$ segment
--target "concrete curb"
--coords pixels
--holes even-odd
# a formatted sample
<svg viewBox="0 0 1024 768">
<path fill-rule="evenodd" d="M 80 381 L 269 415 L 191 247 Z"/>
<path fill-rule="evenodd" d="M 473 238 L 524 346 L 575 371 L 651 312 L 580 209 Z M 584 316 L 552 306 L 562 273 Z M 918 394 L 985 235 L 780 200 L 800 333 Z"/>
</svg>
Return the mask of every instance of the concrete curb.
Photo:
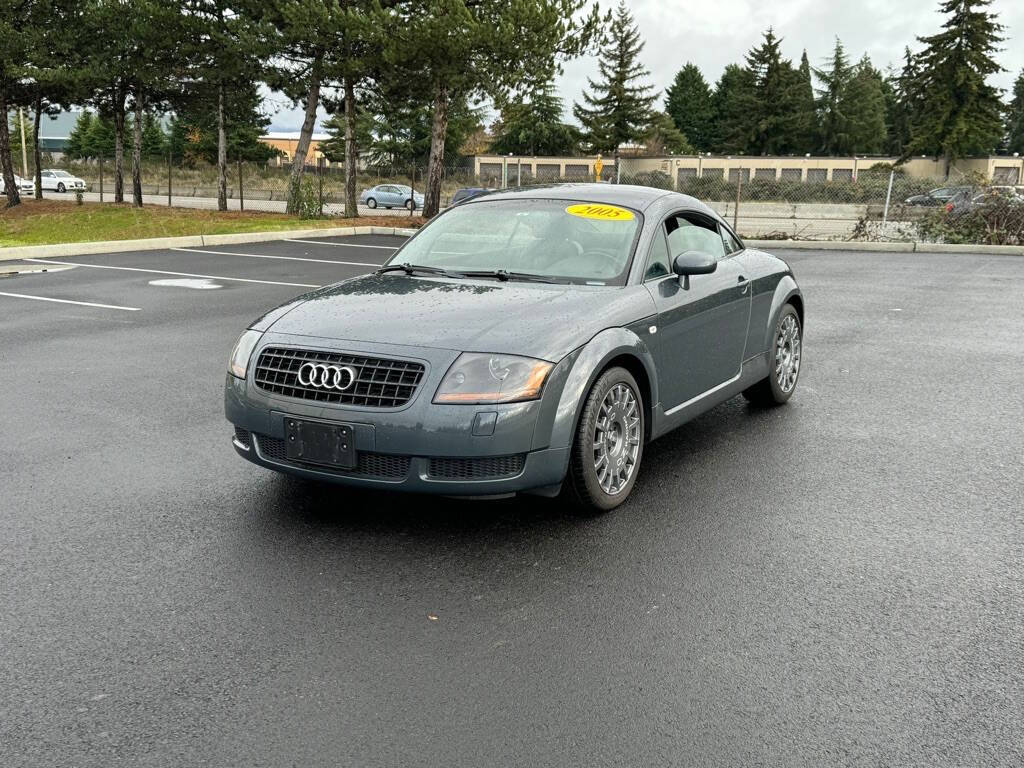
<svg viewBox="0 0 1024 768">
<path fill-rule="evenodd" d="M 1004 255 L 1024 255 L 1024 246 L 973 245 L 912 242 L 819 241 L 798 240 L 765 240 L 745 239 L 744 245 L 768 251 L 777 250 L 849 251 L 880 252 L 956 253 Z"/>
<path fill-rule="evenodd" d="M 373 226 L 342 227 L 210 235 L 197 235 L 129 240 L 84 242 L 29 246 L 0 247 L 0 261 L 36 258 L 66 257 L 105 253 L 203 247 L 210 246 L 263 242 L 286 239 L 308 239 L 362 235 L 384 235 L 411 236 L 417 229 Z"/>
</svg>

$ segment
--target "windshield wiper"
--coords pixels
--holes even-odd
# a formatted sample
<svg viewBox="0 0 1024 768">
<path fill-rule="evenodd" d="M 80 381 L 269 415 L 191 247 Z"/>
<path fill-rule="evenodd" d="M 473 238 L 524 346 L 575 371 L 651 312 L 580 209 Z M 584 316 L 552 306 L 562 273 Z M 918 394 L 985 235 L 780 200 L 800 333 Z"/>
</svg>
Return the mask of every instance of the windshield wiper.
<svg viewBox="0 0 1024 768">
<path fill-rule="evenodd" d="M 417 272 L 428 274 L 434 274 L 454 278 L 462 278 L 466 276 L 462 273 L 448 270 L 441 268 L 423 265 L 416 265 L 408 263 L 385 265 L 377 270 L 375 274 L 380 274 L 395 271 L 404 271 L 406 274 L 411 275 Z"/>
<path fill-rule="evenodd" d="M 509 271 L 503 269 L 489 270 L 465 271 L 462 275 L 469 278 L 486 278 L 491 277 L 503 282 L 512 280 L 536 282 L 551 283 L 557 283 L 562 281 L 555 278 L 533 273 Z"/>
</svg>

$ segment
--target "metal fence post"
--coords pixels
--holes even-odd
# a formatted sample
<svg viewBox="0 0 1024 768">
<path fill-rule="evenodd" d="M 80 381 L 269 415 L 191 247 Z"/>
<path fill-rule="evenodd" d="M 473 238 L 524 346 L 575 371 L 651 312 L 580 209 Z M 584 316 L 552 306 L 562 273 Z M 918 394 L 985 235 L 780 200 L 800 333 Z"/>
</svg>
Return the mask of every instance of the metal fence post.
<svg viewBox="0 0 1024 768">
<path fill-rule="evenodd" d="M 415 189 L 416 167 L 415 163 L 413 163 L 411 169 L 411 173 L 410 180 L 411 178 L 410 195 L 411 205 L 409 214 L 412 218 L 416 207 L 415 202 Z"/>
<path fill-rule="evenodd" d="M 168 184 L 167 201 L 168 207 L 172 207 L 172 156 L 173 150 L 169 148 L 168 155 Z"/>
<path fill-rule="evenodd" d="M 885 227 L 887 223 L 887 218 L 890 202 L 895 170 L 893 169 L 890 174 L 885 204 L 883 214 L 883 227 Z"/>
<path fill-rule="evenodd" d="M 323 185 L 323 164 L 324 158 L 321 157 L 317 159 L 318 193 L 318 215 L 322 217 L 324 208 Z"/>
<path fill-rule="evenodd" d="M 742 169 L 737 175 L 737 189 L 733 220 L 733 228 L 734 232 L 738 232 L 738 212 L 740 204 L 742 185 L 743 181 L 742 176 Z"/>
<path fill-rule="evenodd" d="M 244 199 L 243 176 L 242 161 L 238 160 L 238 174 L 239 196 L 239 210 L 244 212 Z"/>
<path fill-rule="evenodd" d="M 104 181 L 103 176 L 103 168 L 104 164 L 102 154 L 99 158 L 99 199 L 101 203 L 104 201 L 103 185 Z"/>
</svg>

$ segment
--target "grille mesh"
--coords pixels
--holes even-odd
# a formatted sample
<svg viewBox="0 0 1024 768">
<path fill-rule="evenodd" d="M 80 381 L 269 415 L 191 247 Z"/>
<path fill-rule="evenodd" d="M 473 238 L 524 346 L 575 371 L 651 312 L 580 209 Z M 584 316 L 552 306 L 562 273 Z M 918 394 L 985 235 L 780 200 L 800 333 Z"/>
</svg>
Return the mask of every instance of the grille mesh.
<svg viewBox="0 0 1024 768">
<path fill-rule="evenodd" d="M 235 425 L 234 430 L 234 437 L 237 442 L 247 448 L 250 448 L 250 432 Z"/>
<path fill-rule="evenodd" d="M 511 477 L 519 474 L 523 469 L 525 458 L 522 454 L 498 457 L 466 458 L 433 458 L 429 459 L 428 476 L 432 478 L 454 480 L 466 480 Z"/>
<path fill-rule="evenodd" d="M 426 371 L 422 363 L 411 361 L 369 357 L 302 349 L 269 347 L 261 351 L 255 373 L 255 383 L 258 388 L 280 395 L 321 402 L 380 408 L 398 407 L 410 402 Z M 353 366 L 358 372 L 354 385 L 344 392 L 301 385 L 298 380 L 298 369 L 307 362 Z"/>
<path fill-rule="evenodd" d="M 352 469 L 327 470 L 341 474 L 383 478 L 403 478 L 408 475 L 410 464 L 410 456 L 382 454 L 369 452 L 358 452 L 357 457 L 357 466 Z M 257 434 L 258 446 L 262 454 L 267 458 L 278 462 L 313 468 L 323 472 L 326 468 L 319 465 L 309 465 L 286 458 L 285 440 Z"/>
</svg>

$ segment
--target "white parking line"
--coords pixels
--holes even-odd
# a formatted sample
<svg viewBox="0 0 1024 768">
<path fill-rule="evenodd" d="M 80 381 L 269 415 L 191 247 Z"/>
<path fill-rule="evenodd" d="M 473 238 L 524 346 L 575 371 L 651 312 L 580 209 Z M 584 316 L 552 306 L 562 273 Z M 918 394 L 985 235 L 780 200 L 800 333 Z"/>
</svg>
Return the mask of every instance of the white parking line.
<svg viewBox="0 0 1024 768">
<path fill-rule="evenodd" d="M 273 285 L 308 288 L 317 288 L 322 286 L 317 285 L 243 278 L 199 274 L 170 271 L 118 266 L 90 264 L 47 260 L 30 258 L 24 259 L 24 261 L 43 263 L 59 264 L 69 266 L 127 271 L 143 273 L 171 275 L 181 277 L 204 278 L 214 280 Z"/>
<path fill-rule="evenodd" d="M 381 263 L 370 263 L 297 257 L 231 252 L 227 252 L 188 248 L 172 248 L 171 250 L 177 251 L 216 255 L 228 255 L 255 258 L 285 260 L 358 266 L 380 267 Z"/>
<path fill-rule="evenodd" d="M 4 296 L 50 302 L 70 304 L 116 310 L 133 311 L 140 311 L 140 308 L 105 304 L 38 296 L 15 293 L 0 292 L 0 296 Z"/>
<path fill-rule="evenodd" d="M 398 250 L 398 247 L 387 246 L 366 244 L 361 244 L 337 242 L 314 241 L 299 239 L 284 239 L 284 241 L 289 242 L 309 244 L 323 245 L 341 247 L 355 247 L 393 250 Z"/>
</svg>

